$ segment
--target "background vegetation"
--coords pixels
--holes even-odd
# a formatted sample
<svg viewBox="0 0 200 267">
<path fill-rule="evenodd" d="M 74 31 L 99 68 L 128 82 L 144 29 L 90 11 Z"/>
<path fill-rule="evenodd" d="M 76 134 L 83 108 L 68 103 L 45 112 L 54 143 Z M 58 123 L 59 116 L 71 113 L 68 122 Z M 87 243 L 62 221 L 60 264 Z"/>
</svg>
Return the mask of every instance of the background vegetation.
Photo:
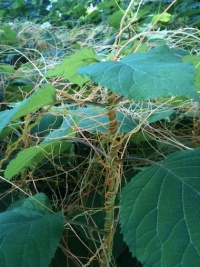
<svg viewBox="0 0 200 267">
<path fill-rule="evenodd" d="M 0 20 L 0 215 L 0 261 L 3 266 L 11 267 L 80 266 L 128 266 L 161 267 L 176 266 L 186 267 L 200 265 L 200 247 L 199 242 L 200 222 L 200 189 L 199 185 L 200 161 L 200 112 L 199 108 L 200 72 L 200 32 L 199 1 L 128 1 L 124 0 L 94 1 L 24 1 L 0 0 Z"/>
</svg>

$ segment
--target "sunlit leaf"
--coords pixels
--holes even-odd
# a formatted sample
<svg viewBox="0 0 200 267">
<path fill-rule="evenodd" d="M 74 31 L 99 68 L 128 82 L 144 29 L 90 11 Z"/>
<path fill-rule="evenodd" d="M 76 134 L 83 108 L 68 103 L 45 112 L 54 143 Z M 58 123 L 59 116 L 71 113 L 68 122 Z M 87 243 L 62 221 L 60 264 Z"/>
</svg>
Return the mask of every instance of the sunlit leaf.
<svg viewBox="0 0 200 267">
<path fill-rule="evenodd" d="M 7 25 L 3 25 L 1 26 L 0 27 L 0 44 L 3 44 L 16 45 L 18 41 L 17 39 L 17 35 L 15 31 L 8 26 Z"/>
<path fill-rule="evenodd" d="M 165 22 L 169 22 L 171 20 L 172 16 L 172 15 L 166 12 L 161 15 L 162 14 L 156 14 L 152 19 L 151 23 L 153 23 L 158 20 L 158 21 Z"/>
<path fill-rule="evenodd" d="M 84 77 L 84 78 L 77 74 L 76 70 L 80 67 L 86 65 L 96 62 L 94 50 L 92 49 L 85 48 L 80 51 L 67 58 L 64 58 L 61 64 L 56 66 L 53 70 L 49 70 L 45 75 L 45 77 L 59 76 L 65 78 L 71 82 L 81 86 L 89 80 L 88 78 Z"/>
</svg>

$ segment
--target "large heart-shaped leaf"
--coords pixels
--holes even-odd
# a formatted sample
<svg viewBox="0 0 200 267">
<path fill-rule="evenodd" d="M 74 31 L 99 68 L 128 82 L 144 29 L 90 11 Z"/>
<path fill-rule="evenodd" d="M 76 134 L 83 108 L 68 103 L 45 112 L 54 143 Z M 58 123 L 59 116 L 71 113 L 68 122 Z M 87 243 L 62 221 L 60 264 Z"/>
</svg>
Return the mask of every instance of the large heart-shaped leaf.
<svg viewBox="0 0 200 267">
<path fill-rule="evenodd" d="M 18 201 L 11 205 L 6 212 L 0 214 L 0 265 L 6 267 L 48 267 L 55 253 L 60 241 L 63 232 L 64 218 L 61 212 L 55 213 L 51 212 L 51 207 L 46 196 L 40 193 L 32 197 Z"/>
<path fill-rule="evenodd" d="M 200 149 L 190 151 L 173 153 L 165 160 L 161 163 L 147 168 L 133 178 L 129 184 L 124 187 L 121 196 L 121 226 L 124 239 L 128 245 L 133 255 L 142 263 L 144 267 L 164 267 L 175 266 L 179 267 L 200 266 L 200 171 Z"/>
<path fill-rule="evenodd" d="M 181 62 L 178 56 L 176 56 L 167 46 L 163 45 L 144 53 L 137 53 L 124 57 L 121 61 L 117 62 L 112 61 L 102 62 L 83 67 L 78 70 L 78 73 L 82 75 L 86 75 L 93 81 L 100 84 L 125 97 L 138 101 L 142 101 L 164 97 L 173 96 L 182 96 L 192 98 L 196 101 L 200 102 L 194 83 L 194 67 L 190 64 Z"/>
</svg>

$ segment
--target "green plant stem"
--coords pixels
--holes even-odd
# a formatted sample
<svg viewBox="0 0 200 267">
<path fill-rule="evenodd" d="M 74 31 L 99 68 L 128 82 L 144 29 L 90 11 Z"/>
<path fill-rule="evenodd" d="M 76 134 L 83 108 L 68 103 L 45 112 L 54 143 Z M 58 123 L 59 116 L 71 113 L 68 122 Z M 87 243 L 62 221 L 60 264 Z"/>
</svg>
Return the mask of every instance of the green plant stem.
<svg viewBox="0 0 200 267">
<path fill-rule="evenodd" d="M 104 232 L 105 232 L 103 240 L 103 252 L 101 253 L 100 264 L 101 267 L 105 267 L 109 266 L 109 263 L 111 258 L 113 246 L 113 239 L 116 227 L 115 215 L 114 213 L 115 203 L 116 197 L 120 183 L 121 173 L 121 163 L 118 159 L 118 152 L 120 148 L 121 144 L 121 139 L 118 133 L 118 124 L 116 111 L 116 107 L 114 104 L 117 96 L 113 93 L 111 93 L 108 98 L 108 111 L 109 125 L 108 132 L 109 132 L 108 156 L 105 160 L 105 165 L 106 177 L 105 182 L 106 182 L 105 205 L 105 215 Z"/>
</svg>

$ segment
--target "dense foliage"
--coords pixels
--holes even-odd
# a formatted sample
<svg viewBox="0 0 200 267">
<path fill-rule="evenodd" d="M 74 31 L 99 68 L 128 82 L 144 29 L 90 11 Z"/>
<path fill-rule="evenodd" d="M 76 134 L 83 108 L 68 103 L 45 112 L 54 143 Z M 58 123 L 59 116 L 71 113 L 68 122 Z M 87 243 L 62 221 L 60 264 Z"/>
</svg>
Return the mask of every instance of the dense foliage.
<svg viewBox="0 0 200 267">
<path fill-rule="evenodd" d="M 196 1 L 114 1 L 46 1 L 22 0 L 14 1 L 2 0 L 0 15 L 0 167 L 0 261 L 3 266 L 11 267 L 60 266 L 90 266 L 94 267 L 123 266 L 165 267 L 178 266 L 184 267 L 200 265 L 199 221 L 200 189 L 200 124 L 199 93 L 200 89 L 199 10 L 200 3 Z"/>
</svg>

